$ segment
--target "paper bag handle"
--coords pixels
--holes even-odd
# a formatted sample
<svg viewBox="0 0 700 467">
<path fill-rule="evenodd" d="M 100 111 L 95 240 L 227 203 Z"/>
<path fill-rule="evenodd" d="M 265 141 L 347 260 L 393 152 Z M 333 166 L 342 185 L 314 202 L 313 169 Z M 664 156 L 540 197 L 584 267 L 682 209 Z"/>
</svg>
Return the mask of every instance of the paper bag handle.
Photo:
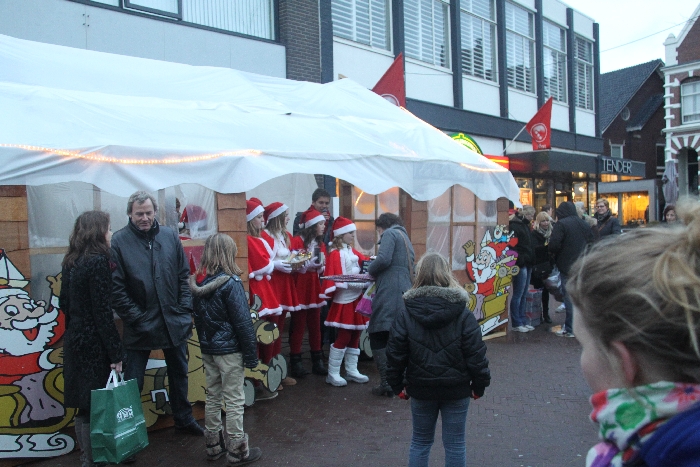
<svg viewBox="0 0 700 467">
<path fill-rule="evenodd" d="M 112 369 L 105 388 L 109 389 L 126 384 L 124 378 L 124 376 L 122 372 L 117 373 L 116 370 Z"/>
</svg>

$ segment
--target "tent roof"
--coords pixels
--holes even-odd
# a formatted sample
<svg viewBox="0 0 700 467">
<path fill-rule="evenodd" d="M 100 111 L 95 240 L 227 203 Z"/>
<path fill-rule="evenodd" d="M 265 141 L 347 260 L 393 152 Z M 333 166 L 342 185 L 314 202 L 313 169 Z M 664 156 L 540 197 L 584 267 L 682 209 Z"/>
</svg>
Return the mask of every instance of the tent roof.
<svg viewBox="0 0 700 467">
<path fill-rule="evenodd" d="M 197 183 L 222 193 L 245 192 L 268 180 L 289 173 L 323 173 L 344 179 L 372 195 L 398 185 L 417 200 L 433 199 L 455 184 L 460 184 L 486 201 L 503 196 L 518 201 L 518 187 L 509 171 L 451 140 L 447 135 L 347 78 L 323 85 L 262 76 L 225 68 L 194 66 L 85 50 L 22 40 L 0 35 L 0 185 L 14 184 L 35 185 L 73 181 L 86 181 L 114 194 L 126 196 L 139 189 L 154 190 L 183 183 Z"/>
</svg>

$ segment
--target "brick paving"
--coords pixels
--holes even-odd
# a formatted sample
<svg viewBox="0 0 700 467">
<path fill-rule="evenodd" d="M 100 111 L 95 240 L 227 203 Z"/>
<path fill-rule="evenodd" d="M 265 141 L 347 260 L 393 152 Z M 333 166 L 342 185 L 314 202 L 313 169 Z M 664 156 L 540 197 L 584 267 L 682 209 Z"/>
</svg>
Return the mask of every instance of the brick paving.
<svg viewBox="0 0 700 467">
<path fill-rule="evenodd" d="M 471 402 L 467 422 L 468 465 L 488 467 L 549 467 L 582 466 L 588 449 L 596 440 L 595 426 L 588 420 L 590 392 L 581 374 L 579 364 L 580 346 L 576 339 L 556 337 L 544 323 L 532 332 L 487 341 L 493 383 L 483 398 Z M 264 457 L 253 465 L 264 467 L 281 465 L 319 467 L 389 467 L 406 465 L 411 433 L 410 403 L 399 399 L 373 396 L 369 391 L 378 378 L 373 361 L 361 361 L 358 368 L 372 379 L 365 385 L 351 383 L 343 389 L 324 384 L 324 378 L 312 374 L 300 380 L 296 386 L 285 388 L 276 399 L 257 403 L 245 411 L 245 429 L 250 434 L 251 445 L 261 447 Z M 139 455 L 135 466 L 188 466 L 195 465 L 226 466 L 225 458 L 210 463 L 204 459 L 204 439 L 181 434 L 170 428 L 149 433 L 150 446 Z M 78 452 L 57 459 L 35 462 L 33 466 L 79 466 Z M 431 453 L 430 466 L 445 465 L 438 421 L 435 445 Z M 554 325 L 562 325 L 564 314 L 553 314 Z"/>
</svg>

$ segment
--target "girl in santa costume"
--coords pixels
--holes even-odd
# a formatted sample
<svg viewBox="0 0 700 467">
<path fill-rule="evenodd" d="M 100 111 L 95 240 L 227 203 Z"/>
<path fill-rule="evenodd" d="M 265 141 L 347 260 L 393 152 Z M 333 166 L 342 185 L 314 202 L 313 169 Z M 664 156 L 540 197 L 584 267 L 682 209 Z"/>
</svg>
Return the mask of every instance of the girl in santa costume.
<svg viewBox="0 0 700 467">
<path fill-rule="evenodd" d="M 282 315 L 282 309 L 270 283 L 272 273 L 275 267 L 272 260 L 274 240 L 263 230 L 264 220 L 264 208 L 261 201 L 256 198 L 252 198 L 246 202 L 246 211 L 247 229 L 249 282 L 250 296 L 250 304 L 254 304 L 254 297 L 257 296 L 262 302 L 258 310 L 259 318 Z"/>
<path fill-rule="evenodd" d="M 286 228 L 289 218 L 289 207 L 280 202 L 273 202 L 264 208 L 264 218 L 266 225 L 265 231 L 273 240 L 273 251 L 272 258 L 274 269 L 270 283 L 282 309 L 282 314 L 271 319 L 277 326 L 281 336 L 283 331 L 287 312 L 294 312 L 301 309 L 297 296 L 295 284 L 292 275 L 292 269 L 289 259 L 291 251 L 291 237 Z M 268 362 L 277 355 L 281 354 L 281 337 L 268 346 L 261 347 L 261 356 Z M 282 383 L 290 386 L 296 384 L 296 380 L 290 377 L 282 379 Z"/>
<path fill-rule="evenodd" d="M 700 204 L 689 198 L 677 211 L 683 224 L 671 229 L 660 227 L 640 229 L 596 244 L 572 266 L 566 288 L 574 306 L 574 332 L 582 347 L 581 362 L 582 373 L 594 393 L 590 399 L 593 409 L 590 418 L 599 425 L 600 441 L 587 453 L 586 467 L 694 467 L 700 465 Z M 620 258 L 633 258 L 633 266 Z"/>
<path fill-rule="evenodd" d="M 319 274 L 323 272 L 326 250 L 323 240 L 323 236 L 325 228 L 325 220 L 324 215 L 311 206 L 308 210 L 302 213 L 299 234 L 292 239 L 291 250 L 305 250 L 312 253 L 318 251 L 317 255 L 304 267 L 294 275 L 297 294 L 301 309 L 293 313 L 291 318 L 290 351 L 291 373 L 293 377 L 302 377 L 310 373 L 302 366 L 301 349 L 305 329 L 308 328 L 309 339 L 312 361 L 312 370 L 314 374 L 325 376 L 327 372 L 322 360 L 323 356 L 321 347 L 320 318 L 321 309 L 326 303 L 325 299 L 321 298 L 322 292 Z"/>
<path fill-rule="evenodd" d="M 363 315 L 354 311 L 362 295 L 363 289 L 369 284 L 354 282 L 335 282 L 327 279 L 323 282 L 324 298 L 333 297 L 333 302 L 324 325 L 338 328 L 336 341 L 330 346 L 327 383 L 337 386 L 347 386 L 347 380 L 365 384 L 369 379 L 366 375 L 362 375 L 357 369 L 357 364 L 359 356 L 359 341 L 362 330 L 367 328 L 369 319 Z M 352 248 L 356 226 L 352 221 L 343 217 L 338 217 L 333 224 L 333 240 L 324 275 L 359 274 L 361 270 L 359 260 L 365 261 L 369 259 Z M 345 358 L 345 379 L 340 376 L 340 366 Z"/>
</svg>

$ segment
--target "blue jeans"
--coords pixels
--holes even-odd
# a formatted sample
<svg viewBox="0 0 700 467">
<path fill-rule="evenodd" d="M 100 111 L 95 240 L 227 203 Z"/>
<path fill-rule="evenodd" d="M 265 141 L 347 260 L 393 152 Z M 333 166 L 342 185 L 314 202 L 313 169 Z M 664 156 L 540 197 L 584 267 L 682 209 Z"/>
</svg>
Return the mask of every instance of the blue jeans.
<svg viewBox="0 0 700 467">
<path fill-rule="evenodd" d="M 566 289 L 566 285 L 568 281 L 568 277 L 560 272 L 561 285 L 563 293 L 563 304 L 564 302 L 566 312 L 565 319 L 564 329 L 566 332 L 573 333 L 573 305 Z"/>
<path fill-rule="evenodd" d="M 163 349 L 167 370 L 169 385 L 168 391 L 169 401 L 176 426 L 183 426 L 194 421 L 191 404 L 188 400 L 188 377 L 187 344 L 186 342 L 179 346 Z M 126 367 L 124 373 L 127 380 L 136 378 L 139 388 L 139 392 L 143 391 L 145 372 L 149 356 L 151 350 L 138 350 L 126 349 Z"/>
<path fill-rule="evenodd" d="M 457 400 L 440 401 L 430 400 L 419 400 L 412 397 L 411 402 L 413 431 L 409 455 L 409 467 L 427 467 L 431 448 L 433 444 L 438 413 L 440 413 L 442 420 L 442 439 L 445 452 L 445 467 L 466 467 L 466 419 L 469 403 L 469 398 Z"/>
<path fill-rule="evenodd" d="M 527 293 L 529 284 L 529 268 L 525 267 L 522 267 L 517 275 L 512 278 L 512 295 L 510 307 L 510 314 L 512 322 L 512 327 L 518 327 L 526 324 L 526 316 L 525 312 L 526 308 Z"/>
</svg>

